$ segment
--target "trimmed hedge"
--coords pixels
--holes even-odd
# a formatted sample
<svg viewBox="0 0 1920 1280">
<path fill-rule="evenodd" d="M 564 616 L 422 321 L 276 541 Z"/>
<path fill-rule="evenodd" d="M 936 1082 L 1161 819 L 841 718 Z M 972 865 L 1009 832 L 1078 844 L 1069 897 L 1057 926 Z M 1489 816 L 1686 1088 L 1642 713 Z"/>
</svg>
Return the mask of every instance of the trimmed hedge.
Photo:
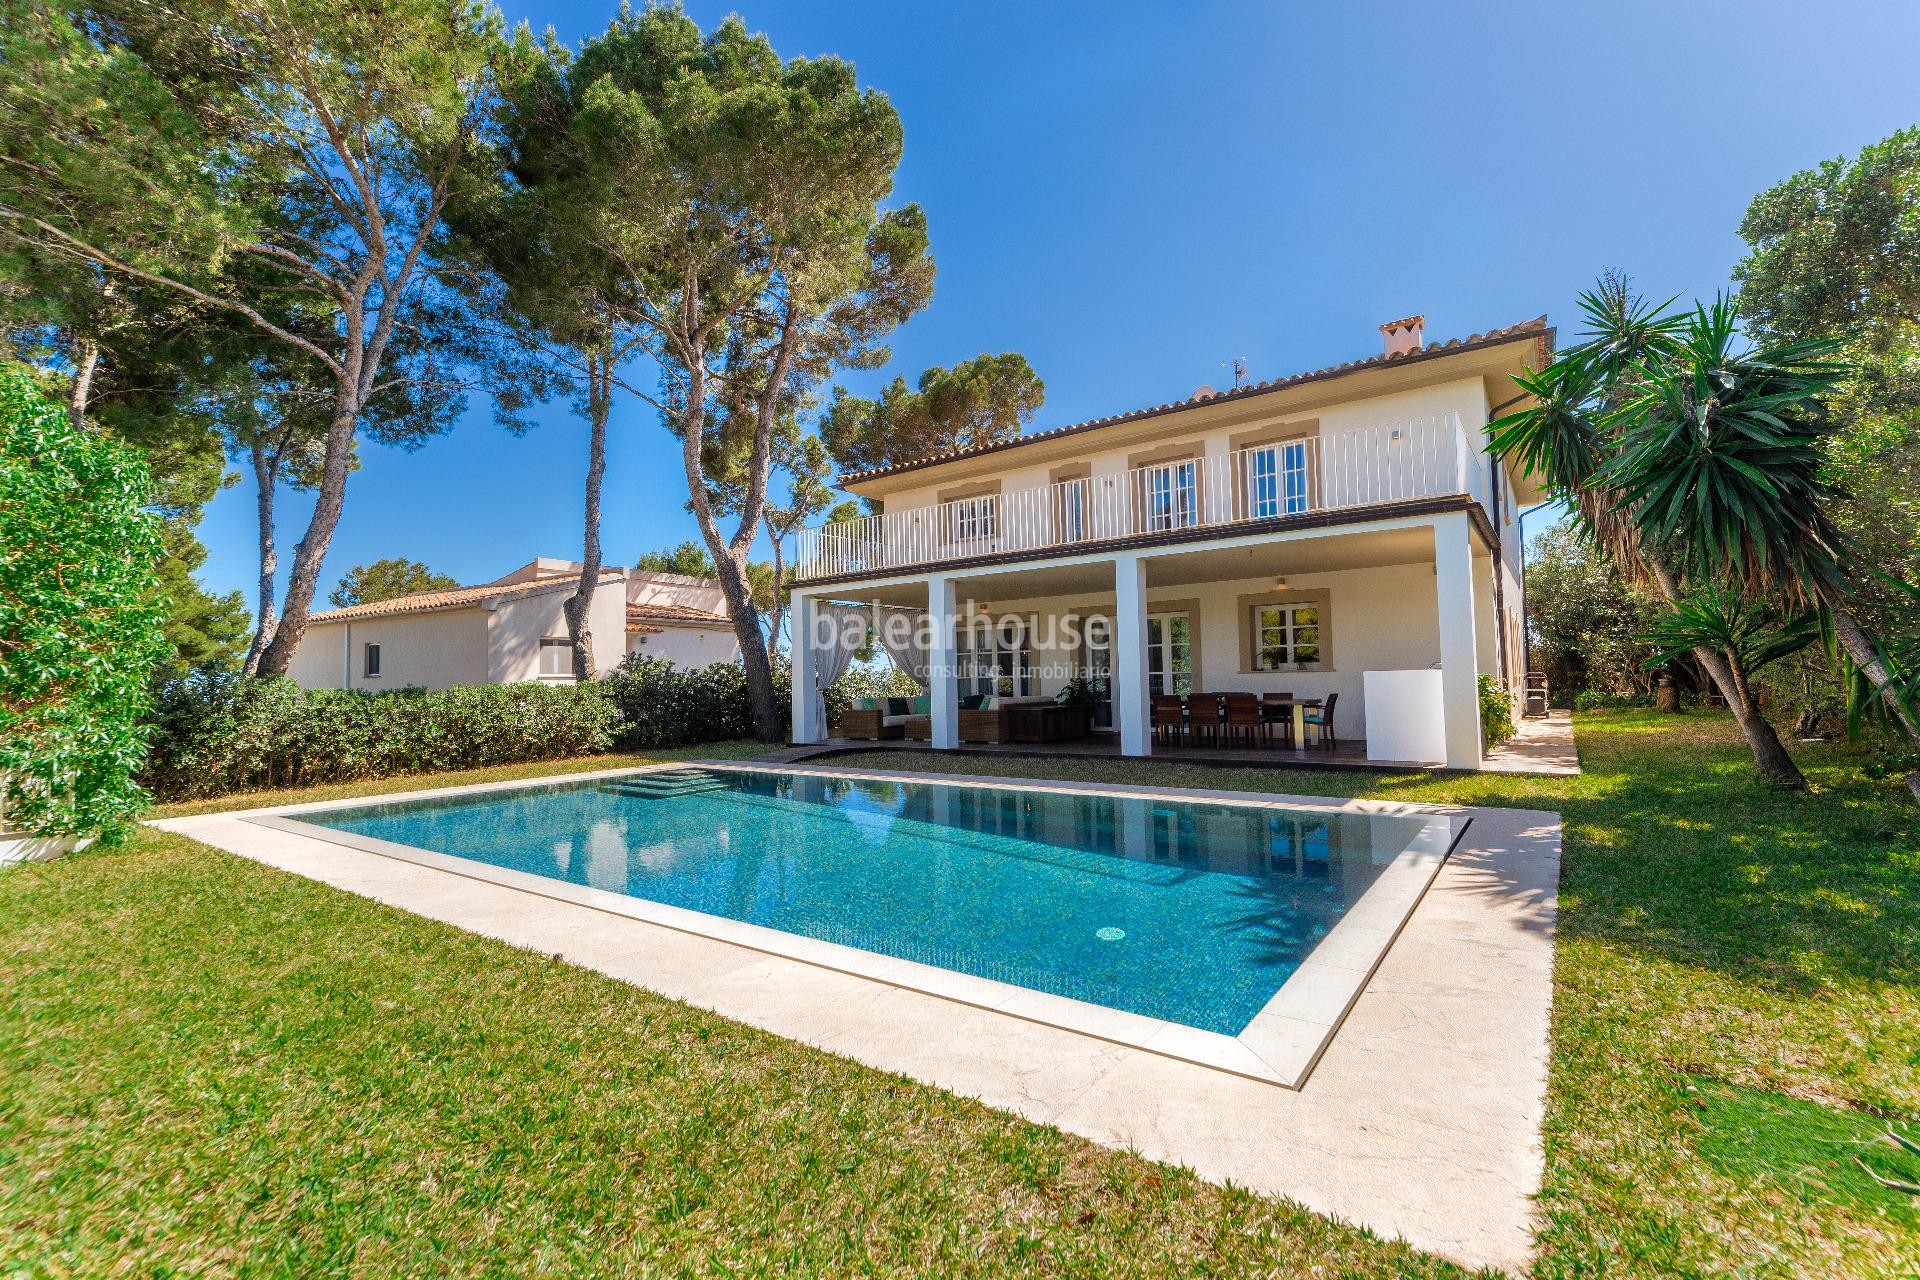
<svg viewBox="0 0 1920 1280">
<path fill-rule="evenodd" d="M 752 737 L 756 736 L 748 704 L 744 668 L 736 663 L 715 664 L 702 669 L 680 669 L 664 659 L 632 656 L 598 682 L 621 716 L 614 740 L 617 749 L 631 751 Z M 790 677 L 785 663 L 774 663 L 775 702 L 785 712 L 790 706 Z"/>
<path fill-rule="evenodd" d="M 553 686 L 535 683 L 373 693 L 337 690 L 305 690 L 285 678 L 198 677 L 173 682 L 160 690 L 152 714 L 154 731 L 141 781 L 162 801 L 203 798 L 241 791 L 299 786 L 569 757 L 605 751 L 613 744 L 620 713 L 601 685 Z"/>
<path fill-rule="evenodd" d="M 238 792 L 563 758 L 613 749 L 635 751 L 754 737 L 743 667 L 730 662 L 687 671 L 662 659 L 635 656 L 594 684 L 581 686 L 524 684 L 383 692 L 306 690 L 285 679 L 198 675 L 162 687 L 150 716 L 153 737 L 140 780 L 164 801 L 204 798 Z M 826 692 L 829 716 L 834 718 L 860 694 L 894 690 L 900 683 L 857 668 Z M 790 707 L 790 673 L 784 660 L 774 661 L 775 704 L 785 718 Z"/>
</svg>

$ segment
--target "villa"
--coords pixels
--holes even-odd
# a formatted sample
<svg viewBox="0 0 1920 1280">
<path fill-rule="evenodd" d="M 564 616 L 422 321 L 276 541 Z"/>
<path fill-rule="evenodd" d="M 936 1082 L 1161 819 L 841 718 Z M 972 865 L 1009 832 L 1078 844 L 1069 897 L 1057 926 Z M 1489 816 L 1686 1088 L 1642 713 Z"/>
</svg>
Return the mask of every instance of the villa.
<svg viewBox="0 0 1920 1280">
<path fill-rule="evenodd" d="M 1520 403 L 1512 377 L 1549 361 L 1555 336 L 1545 317 L 1431 345 L 1417 316 L 1382 324 L 1383 350 L 1367 359 L 1221 392 L 1203 386 L 1184 400 L 840 477 L 840 487 L 872 503 L 875 514 L 804 531 L 798 539 L 793 597 L 795 743 L 827 740 L 821 701 L 806 694 L 841 669 L 855 628 L 831 626 L 834 616 L 911 617 L 924 625 L 877 628 L 895 660 L 927 688 L 926 717 L 905 731 L 947 750 L 970 738 L 965 710 L 1047 704 L 1071 691 L 1085 711 L 1085 729 L 1133 757 L 1231 728 L 1193 710 L 1193 694 L 1255 694 L 1282 715 L 1260 731 L 1299 750 L 1311 734 L 1364 758 L 1478 769 L 1484 756 L 1477 685 L 1485 674 L 1518 695 L 1525 669 L 1521 510 L 1544 499 L 1543 482 L 1489 456 L 1485 426 Z"/>
<path fill-rule="evenodd" d="M 571 644 L 563 609 L 578 584 L 581 564 L 551 557 L 540 557 L 488 584 L 416 593 L 314 614 L 289 674 L 304 688 L 423 689 L 530 681 L 567 684 L 574 681 Z M 636 652 L 685 668 L 730 662 L 738 655 L 738 644 L 719 583 L 685 575 L 608 567 L 599 578 L 589 621 L 598 676 Z"/>
</svg>

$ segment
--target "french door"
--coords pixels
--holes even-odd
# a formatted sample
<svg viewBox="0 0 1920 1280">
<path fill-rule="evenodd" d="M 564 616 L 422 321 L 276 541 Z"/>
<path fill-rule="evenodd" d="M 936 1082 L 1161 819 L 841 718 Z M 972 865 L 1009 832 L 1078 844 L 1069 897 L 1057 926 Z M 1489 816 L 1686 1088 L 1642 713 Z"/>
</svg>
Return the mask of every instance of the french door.
<svg viewBox="0 0 1920 1280">
<path fill-rule="evenodd" d="M 1094 699 L 1091 715 L 1091 727 L 1097 730 L 1113 729 L 1111 691 L 1112 667 L 1112 638 L 1111 619 L 1100 616 L 1085 617 L 1083 628 L 1083 674 L 1088 683 Z"/>
<path fill-rule="evenodd" d="M 1184 695 L 1192 692 L 1191 647 L 1191 623 L 1187 613 L 1150 613 L 1148 620 L 1147 670 L 1150 695 Z"/>
<path fill-rule="evenodd" d="M 1147 531 L 1161 531 L 1191 527 L 1198 523 L 1199 516 L 1196 463 L 1190 459 L 1147 468 L 1144 476 Z"/>
<path fill-rule="evenodd" d="M 1247 512 L 1251 518 L 1267 518 L 1303 512 L 1309 509 L 1307 446 L 1303 440 L 1251 448 L 1246 453 Z"/>
</svg>

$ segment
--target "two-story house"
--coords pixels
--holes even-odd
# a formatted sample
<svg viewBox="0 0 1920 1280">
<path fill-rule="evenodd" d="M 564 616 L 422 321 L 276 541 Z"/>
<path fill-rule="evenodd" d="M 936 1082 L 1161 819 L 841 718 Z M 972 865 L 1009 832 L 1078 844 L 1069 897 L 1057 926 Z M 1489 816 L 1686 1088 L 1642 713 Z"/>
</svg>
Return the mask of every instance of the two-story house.
<svg viewBox="0 0 1920 1280">
<path fill-rule="evenodd" d="M 1044 697 L 1079 679 L 1094 693 L 1093 729 L 1114 734 L 1127 756 L 1153 752 L 1152 696 L 1237 690 L 1317 699 L 1336 694 L 1336 730 L 1347 743 L 1374 729 L 1400 759 L 1408 740 L 1429 742 L 1428 762 L 1475 769 L 1482 759 L 1477 679 L 1487 673 L 1516 691 L 1524 677 L 1524 602 L 1517 511 L 1542 499 L 1543 485 L 1488 455 L 1485 425 L 1521 402 L 1512 376 L 1550 360 L 1554 335 L 1545 317 L 1466 338 L 1426 345 L 1420 316 L 1383 324 L 1384 351 L 1352 363 L 1224 391 L 1202 387 L 1188 399 L 840 477 L 840 488 L 871 501 L 875 514 L 806 531 L 797 540 L 793 617 L 795 742 L 823 742 L 828 730 L 811 689 L 834 641 L 817 623 L 832 602 L 924 617 L 931 746 L 958 746 L 958 700 L 975 692 Z"/>
</svg>

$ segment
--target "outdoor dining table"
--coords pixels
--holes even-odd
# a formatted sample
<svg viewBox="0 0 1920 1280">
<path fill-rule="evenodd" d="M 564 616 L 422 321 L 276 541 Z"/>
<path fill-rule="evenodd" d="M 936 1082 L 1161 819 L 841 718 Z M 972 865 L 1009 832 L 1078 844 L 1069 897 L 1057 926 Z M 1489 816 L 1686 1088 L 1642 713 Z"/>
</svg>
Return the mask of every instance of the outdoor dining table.
<svg viewBox="0 0 1920 1280">
<path fill-rule="evenodd" d="M 1292 719 L 1292 741 L 1295 749 L 1305 749 L 1305 713 L 1308 708 L 1316 708 L 1324 705 L 1324 698 L 1314 698 L 1262 699 L 1262 712 L 1268 715 L 1276 709 L 1288 709 Z"/>
</svg>

